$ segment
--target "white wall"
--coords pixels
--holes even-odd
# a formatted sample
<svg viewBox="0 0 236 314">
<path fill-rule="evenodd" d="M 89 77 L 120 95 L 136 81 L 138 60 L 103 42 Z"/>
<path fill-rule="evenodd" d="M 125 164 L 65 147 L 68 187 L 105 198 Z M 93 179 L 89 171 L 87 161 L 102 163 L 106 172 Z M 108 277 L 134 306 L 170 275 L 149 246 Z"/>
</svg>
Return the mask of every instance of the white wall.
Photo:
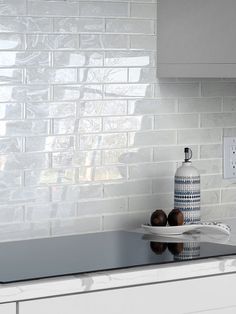
<svg viewBox="0 0 236 314">
<path fill-rule="evenodd" d="M 38 0 L 3 0 L 0 4 L 0 146 L 0 233 L 2 239 L 33 237 L 104 230 L 136 226 L 148 219 L 150 211 L 158 208 L 171 209 L 173 205 L 173 176 L 178 163 L 183 157 L 183 147 L 188 145 L 193 149 L 195 162 L 202 175 L 202 218 L 217 218 L 236 215 L 236 189 L 232 182 L 222 180 L 222 141 L 223 127 L 227 135 L 236 134 L 236 80 L 217 80 L 175 79 L 157 81 L 155 64 L 156 52 L 156 6 L 154 0 L 133 1 L 129 0 L 120 1 Z"/>
</svg>

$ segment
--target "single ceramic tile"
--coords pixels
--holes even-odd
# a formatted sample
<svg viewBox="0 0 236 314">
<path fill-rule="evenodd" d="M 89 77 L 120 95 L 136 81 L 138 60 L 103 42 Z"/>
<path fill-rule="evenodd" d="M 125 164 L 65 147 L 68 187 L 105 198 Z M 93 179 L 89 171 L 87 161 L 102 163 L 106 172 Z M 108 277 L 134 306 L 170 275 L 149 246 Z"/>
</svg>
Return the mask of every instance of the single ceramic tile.
<svg viewBox="0 0 236 314">
<path fill-rule="evenodd" d="M 63 100 L 81 100 L 98 99 L 102 98 L 102 86 L 100 85 L 70 85 L 60 86 L 56 85 L 55 87 L 54 85 L 54 100 L 62 101 Z"/>
<path fill-rule="evenodd" d="M 42 52 L 38 51 L 36 52 L 18 51 L 12 52 L 14 51 L 0 51 L 0 67 L 18 67 L 23 66 L 28 67 L 35 66 L 35 64 L 42 66 L 49 66 L 49 53 L 47 52 Z"/>
<path fill-rule="evenodd" d="M 124 198 L 118 198 L 116 199 L 110 199 L 100 200 L 92 201 L 94 200 L 88 201 L 82 201 L 78 203 L 78 214 L 79 216 L 90 215 L 100 215 L 110 213 L 114 213 L 127 211 L 127 200 Z"/>
<path fill-rule="evenodd" d="M 152 191 L 154 194 L 158 194 L 173 193 L 174 189 L 174 181 L 173 177 L 168 177 L 170 178 L 163 178 L 153 179 L 152 182 Z"/>
<path fill-rule="evenodd" d="M 121 148 L 126 147 L 127 143 L 127 134 L 125 133 L 113 133 L 109 134 L 104 134 L 96 135 L 98 134 L 85 135 L 81 135 L 80 137 L 79 148 L 83 150 L 90 149 L 96 149 Z"/>
<path fill-rule="evenodd" d="M 213 128 L 222 127 L 236 127 L 236 113 L 208 113 L 204 114 L 201 114 L 201 127 L 215 127 Z"/>
<path fill-rule="evenodd" d="M 127 179 L 127 170 L 125 166 L 106 166 L 102 167 L 81 167 L 79 171 L 79 181 L 82 182 L 93 182 L 122 180 Z"/>
<path fill-rule="evenodd" d="M 6 33 L 8 34 L 1 34 L 0 32 L 0 41 L 1 45 L 0 46 L 0 50 L 21 50 L 25 49 L 25 39 L 24 35 L 20 34 L 12 34 Z"/>
<path fill-rule="evenodd" d="M 17 152 L 21 152 L 22 150 L 22 139 L 17 137 L 3 137 L 5 138 L 0 138 L 0 152 L 1 154 Z"/>
<path fill-rule="evenodd" d="M 45 1 L 41 0 L 37 1 L 32 1 L 28 0 L 28 14 L 30 15 L 34 15 L 41 16 L 39 15 L 46 16 L 77 16 L 78 14 L 78 2 L 58 1 Z"/>
<path fill-rule="evenodd" d="M 47 134 L 48 132 L 48 121 L 44 120 L 37 120 L 33 121 L 27 120 L 21 120 L 17 121 L 0 121 L 0 136 L 21 136 L 40 135 Z"/>
<path fill-rule="evenodd" d="M 25 182 L 26 186 L 44 185 L 57 184 L 71 184 L 75 182 L 75 177 L 76 173 L 75 169 L 70 168 L 68 169 L 50 169 L 30 171 L 25 171 Z"/>
<path fill-rule="evenodd" d="M 48 167 L 49 163 L 49 159 L 48 154 L 40 153 L 10 153 L 12 154 L 4 155 L 0 155 L 0 159 L 1 169 L 4 170 L 11 171 L 9 170 L 28 169 L 36 169 Z"/>
<path fill-rule="evenodd" d="M 151 181 L 145 180 L 140 181 L 142 180 L 138 181 L 134 181 L 118 183 L 108 183 L 104 185 L 104 196 L 107 197 L 115 197 L 126 196 L 144 194 L 149 194 L 151 191 Z"/>
<path fill-rule="evenodd" d="M 17 120 L 22 118 L 22 103 L 2 103 L 0 106 L 0 119 L 9 120 L 13 119 Z"/>
<path fill-rule="evenodd" d="M 217 174 L 222 173 L 222 161 L 219 157 L 219 159 L 214 159 L 213 160 L 214 156 L 212 156 L 212 159 L 199 160 L 195 160 L 194 162 L 194 166 L 197 168 L 201 175 L 202 174 Z"/>
<path fill-rule="evenodd" d="M 200 148 L 200 158 L 204 159 L 207 158 L 212 158 L 214 155 L 214 158 L 222 158 L 223 154 L 223 151 L 222 144 L 211 144 L 213 145 L 208 144 L 206 145 L 201 145 Z"/>
<path fill-rule="evenodd" d="M 222 99 L 219 97 L 202 97 L 194 98 L 189 97 L 185 98 L 180 98 L 179 101 L 179 112 L 191 112 L 189 113 L 196 112 L 219 112 L 221 111 L 221 107 Z"/>
<path fill-rule="evenodd" d="M 199 83 L 197 82 L 192 82 L 190 83 L 160 83 L 156 85 L 155 94 L 158 97 L 195 97 L 199 95 Z"/>
<path fill-rule="evenodd" d="M 23 70 L 21 69 L 14 69 L 9 68 L 1 69 L 0 67 L 0 85 L 11 84 L 19 84 L 19 85 L 23 83 Z"/>
<path fill-rule="evenodd" d="M 103 53 L 101 52 L 85 51 L 75 51 L 67 52 L 69 51 L 61 52 L 58 51 L 54 53 L 54 57 L 53 62 L 54 62 L 54 66 L 59 67 L 64 67 L 62 66 L 71 67 L 89 67 L 102 66 L 103 64 Z M 1 63 L 1 52 L 0 54 L 0 65 Z"/>
<path fill-rule="evenodd" d="M 102 185 L 100 184 L 85 184 L 81 185 L 75 185 L 57 186 L 53 186 L 52 189 L 52 200 L 55 201 L 61 202 L 66 201 L 78 201 L 82 199 L 86 199 L 101 198 L 102 196 Z"/>
<path fill-rule="evenodd" d="M 155 57 L 153 53 L 152 52 L 134 51 L 115 51 L 111 52 L 106 52 L 105 55 L 105 65 L 108 66 L 118 67 L 123 66 L 134 67 L 132 66 L 140 67 L 153 66 L 155 63 Z"/>
<path fill-rule="evenodd" d="M 50 194 L 49 193 L 49 188 L 47 187 L 34 188 L 22 187 L 18 187 L 20 188 L 2 189 L 0 191 L 0 203 L 8 205 L 10 204 L 14 204 L 19 203 L 17 204 L 26 203 L 44 203 L 49 201 Z"/>
<path fill-rule="evenodd" d="M 92 16 L 97 17 L 103 16 L 112 17 L 110 16 L 119 17 L 124 17 L 128 16 L 128 4 L 126 3 L 116 2 L 106 1 L 82 2 L 81 0 L 79 10 L 80 8 L 80 16 Z"/>
<path fill-rule="evenodd" d="M 149 3 L 142 4 L 144 3 L 131 3 L 131 17 L 154 19 L 156 18 L 157 7 L 156 4 L 152 3 L 148 4 Z"/>
<path fill-rule="evenodd" d="M 52 164 L 53 168 L 69 167 L 71 166 L 75 167 L 84 166 L 97 166 L 101 164 L 101 151 L 97 150 L 98 151 L 94 150 L 90 151 L 75 151 L 77 152 L 71 151 L 53 153 L 52 156 Z"/>
<path fill-rule="evenodd" d="M 49 97 L 49 91 L 48 86 L 44 85 L 45 86 L 9 86 L 3 85 L 1 87 L 0 102 L 6 102 L 11 101 L 15 102 L 18 101 L 33 101 L 31 100 L 38 101 L 43 101 L 48 99 Z"/>
<path fill-rule="evenodd" d="M 147 50 L 151 50 L 155 51 L 157 48 L 157 36 L 155 35 L 145 35 L 139 34 L 137 35 L 130 35 L 130 48 L 133 49 Z"/>
<path fill-rule="evenodd" d="M 168 113 L 172 113 L 176 112 L 177 108 L 177 99 L 171 98 L 163 98 L 161 99 L 147 99 L 129 100 L 128 105 L 128 113 L 131 114 L 155 114 Z"/>
<path fill-rule="evenodd" d="M 155 26 L 154 21 L 150 20 L 127 19 L 126 19 L 107 19 L 106 22 L 106 31 L 112 33 L 135 34 L 133 33 L 148 34 L 154 34 L 155 32 Z"/>
<path fill-rule="evenodd" d="M 128 82 L 128 69 L 124 68 L 79 68 L 78 71 L 78 82 L 80 83 L 84 82 L 89 83 L 117 83 Z"/>
<path fill-rule="evenodd" d="M 102 128 L 102 122 L 101 118 L 81 118 L 80 120 L 79 118 L 78 132 L 81 133 L 89 133 L 100 132 Z"/>
<path fill-rule="evenodd" d="M 108 34 L 99 34 L 101 35 L 93 34 L 81 34 L 80 37 L 80 48 L 83 49 L 93 49 L 91 50 L 98 49 L 123 49 L 128 48 L 128 35 L 118 34 L 116 36 Z"/>
<path fill-rule="evenodd" d="M 222 130 L 218 129 L 194 129 L 192 130 L 188 130 L 186 133 L 186 130 L 178 130 L 178 143 L 181 144 L 196 144 L 213 143 L 217 143 L 221 142 L 222 134 Z"/>
<path fill-rule="evenodd" d="M 30 221 L 35 222 L 43 220 L 48 220 L 58 218 L 66 218 L 75 217 L 76 215 L 76 204 L 74 203 L 49 203 L 51 204 L 37 205 L 31 205 L 26 207 L 26 221 Z"/>
<path fill-rule="evenodd" d="M 0 4 L 0 15 L 14 15 L 12 16 L 25 15 L 26 13 L 26 0 L 20 0 L 22 1 L 16 0 L 2 0 Z"/>
<path fill-rule="evenodd" d="M 99 101 L 88 101 L 80 102 L 79 107 L 79 115 L 84 116 L 107 116 L 111 115 L 113 116 L 126 114 L 127 110 L 127 101 L 125 100 L 101 100 Z"/>
<path fill-rule="evenodd" d="M 152 96 L 152 86 L 149 84 L 106 84 L 104 90 L 105 96 L 106 98 L 125 97 L 144 97 L 148 98 Z"/>
<path fill-rule="evenodd" d="M 52 236 L 53 235 L 72 234 L 87 233 L 99 231 L 101 230 L 101 218 L 99 217 L 83 217 L 85 218 L 70 219 L 56 220 L 51 223 Z"/>
<path fill-rule="evenodd" d="M 17 206 L 0 206 L 0 216 L 1 224 L 4 223 L 10 223 L 23 221 L 23 217 L 24 211 L 23 206 L 19 206 L 15 205 Z"/>
<path fill-rule="evenodd" d="M 53 133 L 56 134 L 72 134 L 76 132 L 77 129 L 78 131 L 78 120 L 75 120 L 74 117 L 70 117 L 72 118 L 68 118 L 62 119 L 64 118 L 58 119 L 54 119 L 54 123 Z"/>
<path fill-rule="evenodd" d="M 160 195 L 135 196 L 129 198 L 129 210 L 132 211 L 146 211 L 148 212 L 156 210 L 157 208 L 162 209 L 163 207 L 167 215 L 174 206 L 174 198 L 173 194 L 162 194 L 164 195 L 158 194 Z M 148 220 L 141 222 L 144 223 L 150 223 L 150 217 Z"/>
<path fill-rule="evenodd" d="M 227 203 L 235 203 L 236 201 L 236 190 L 234 189 L 223 189 L 222 192 L 222 202 Z"/>
<path fill-rule="evenodd" d="M 155 83 L 156 81 L 156 68 L 130 68 L 129 71 L 129 82 L 136 83 Z"/>
<path fill-rule="evenodd" d="M 103 153 L 103 164 L 134 164 L 152 161 L 152 148 L 148 147 L 146 148 L 139 148 L 119 149 L 115 149 L 103 150 L 102 155 Z"/>
<path fill-rule="evenodd" d="M 67 151 L 74 148 L 74 137 L 72 136 L 44 136 L 38 137 L 40 136 L 34 137 L 30 137 L 26 136 L 26 142 L 25 147 L 26 145 L 26 151 L 31 152 L 43 151 L 46 152 Z"/>
<path fill-rule="evenodd" d="M 201 194 L 201 204 L 204 205 L 211 204 L 209 205 L 214 204 L 218 204 L 220 201 L 220 190 L 216 190 L 214 191 L 202 191 Z"/>
<path fill-rule="evenodd" d="M 14 170 L 14 167 L 9 169 L 11 171 L 8 171 L 8 167 L 7 166 L 5 170 L 5 166 L 4 163 L 2 168 L 1 166 L 0 179 L 0 188 L 2 189 L 7 188 L 20 186 L 22 181 L 23 181 L 23 175 L 22 171 L 18 170 L 14 171 L 11 170 Z M 2 161 L 2 156 L 0 156 L 0 160 Z"/>
<path fill-rule="evenodd" d="M 166 115 L 161 115 L 155 116 L 155 128 L 158 129 L 182 129 L 197 128 L 199 124 L 199 116 L 196 114 L 164 114 Z"/>
<path fill-rule="evenodd" d="M 228 96 L 236 96 L 236 82 L 227 82 L 221 81 L 223 82 L 216 81 L 212 81 L 208 80 L 210 81 L 203 81 L 202 84 L 202 96 L 208 97 L 212 97 L 221 96 L 221 97 Z"/>
<path fill-rule="evenodd" d="M 34 32 L 32 33 L 43 32 L 51 32 L 53 28 L 52 27 L 52 21 L 50 18 L 46 18 L 23 16 L 14 17 L 10 16 L 1 16 L 0 23 L 0 32 L 15 32 L 26 33 Z M 20 2 L 19 0 L 18 3 Z"/>
<path fill-rule="evenodd" d="M 129 146 L 133 147 L 140 146 L 146 146 L 167 145 L 171 145 L 176 144 L 176 131 L 172 130 L 173 131 L 166 130 L 168 131 L 161 131 L 141 132 L 131 132 L 129 135 Z"/>
<path fill-rule="evenodd" d="M 70 68 L 56 68 L 58 69 L 52 68 L 47 68 L 41 67 L 43 68 L 30 68 L 26 70 L 26 75 L 27 83 L 30 84 L 65 84 L 69 83 L 69 84 L 78 82 L 77 81 L 77 73 L 76 69 Z"/>
<path fill-rule="evenodd" d="M 232 112 L 236 111 L 236 97 L 224 97 L 223 100 L 223 111 L 226 112 Z"/>
<path fill-rule="evenodd" d="M 35 34 L 29 34 L 28 36 L 27 34 L 26 45 L 26 49 L 31 50 L 71 50 L 79 48 L 79 37 L 76 35 L 68 34 L 70 35 L 62 34 L 42 34 L 44 35 L 39 34 L 33 35 Z"/>
<path fill-rule="evenodd" d="M 133 179 L 140 178 L 149 178 L 162 177 L 166 177 L 174 175 L 176 168 L 176 164 L 173 162 L 167 162 L 165 163 L 151 163 L 143 164 L 141 168 L 140 165 L 130 165 L 129 168 L 129 178 Z"/>
<path fill-rule="evenodd" d="M 152 118 L 147 116 L 126 116 L 122 117 L 111 117 L 103 118 L 103 129 L 105 132 L 109 132 L 116 131 L 114 132 L 121 131 L 131 131 L 138 130 L 136 131 L 148 130 L 152 129 Z"/>
<path fill-rule="evenodd" d="M 26 103 L 26 117 L 29 119 L 34 119 L 55 118 L 59 118 L 74 117 L 76 112 L 76 104 L 73 102 L 45 102 L 41 103 L 35 102 L 28 103 L 30 102 Z"/>
<path fill-rule="evenodd" d="M 54 18 L 54 30 L 55 32 L 66 33 L 73 33 L 94 32 L 104 32 L 105 28 L 103 19 L 95 18 L 79 18 L 73 17 L 75 18 L 67 17 L 62 17 L 60 18 Z"/>
</svg>

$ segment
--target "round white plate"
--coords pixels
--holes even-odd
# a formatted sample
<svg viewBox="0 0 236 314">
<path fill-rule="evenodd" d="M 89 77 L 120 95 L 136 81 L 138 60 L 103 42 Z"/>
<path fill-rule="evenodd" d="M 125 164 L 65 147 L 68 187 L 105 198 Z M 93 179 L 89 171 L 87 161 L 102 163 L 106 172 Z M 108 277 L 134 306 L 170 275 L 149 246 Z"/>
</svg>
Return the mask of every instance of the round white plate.
<svg viewBox="0 0 236 314">
<path fill-rule="evenodd" d="M 196 230 L 204 229 L 206 231 L 218 231 L 222 232 L 226 234 L 230 234 L 230 227 L 227 225 L 220 223 L 201 223 L 199 224 L 193 224 L 177 226 L 154 226 L 143 224 L 142 227 L 143 228 L 150 233 L 163 236 L 178 235 L 188 232 Z"/>
</svg>

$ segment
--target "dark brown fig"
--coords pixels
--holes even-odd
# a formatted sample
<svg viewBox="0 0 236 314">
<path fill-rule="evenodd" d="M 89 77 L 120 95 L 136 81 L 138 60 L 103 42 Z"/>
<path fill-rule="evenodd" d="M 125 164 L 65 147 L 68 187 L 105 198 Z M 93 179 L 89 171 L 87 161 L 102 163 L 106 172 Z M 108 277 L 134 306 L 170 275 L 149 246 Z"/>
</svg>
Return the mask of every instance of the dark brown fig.
<svg viewBox="0 0 236 314">
<path fill-rule="evenodd" d="M 150 242 L 150 247 L 151 249 L 155 254 L 160 255 L 160 254 L 164 253 L 167 247 L 167 243 L 163 242 Z"/>
<path fill-rule="evenodd" d="M 151 216 L 151 225 L 154 226 L 166 226 L 167 222 L 167 216 L 163 210 L 159 209 L 158 209 L 154 211 Z"/>
<path fill-rule="evenodd" d="M 183 225 L 184 221 L 184 217 L 182 212 L 178 209 L 174 209 L 169 213 L 168 218 L 168 222 L 170 226 L 176 226 Z"/>
<path fill-rule="evenodd" d="M 182 252 L 184 248 L 184 244 L 182 243 L 168 243 L 168 249 L 173 255 L 177 255 L 181 253 Z"/>
</svg>

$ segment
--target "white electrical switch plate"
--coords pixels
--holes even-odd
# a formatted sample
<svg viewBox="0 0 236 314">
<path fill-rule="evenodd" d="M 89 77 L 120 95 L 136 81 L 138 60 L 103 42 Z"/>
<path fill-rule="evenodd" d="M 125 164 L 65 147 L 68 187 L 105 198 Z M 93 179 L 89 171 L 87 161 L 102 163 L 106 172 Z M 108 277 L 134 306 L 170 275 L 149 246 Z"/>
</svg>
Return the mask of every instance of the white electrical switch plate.
<svg viewBox="0 0 236 314">
<path fill-rule="evenodd" d="M 224 177 L 225 179 L 229 179 L 236 178 L 236 137 L 224 137 L 224 157 L 223 155 L 224 161 Z"/>
</svg>

